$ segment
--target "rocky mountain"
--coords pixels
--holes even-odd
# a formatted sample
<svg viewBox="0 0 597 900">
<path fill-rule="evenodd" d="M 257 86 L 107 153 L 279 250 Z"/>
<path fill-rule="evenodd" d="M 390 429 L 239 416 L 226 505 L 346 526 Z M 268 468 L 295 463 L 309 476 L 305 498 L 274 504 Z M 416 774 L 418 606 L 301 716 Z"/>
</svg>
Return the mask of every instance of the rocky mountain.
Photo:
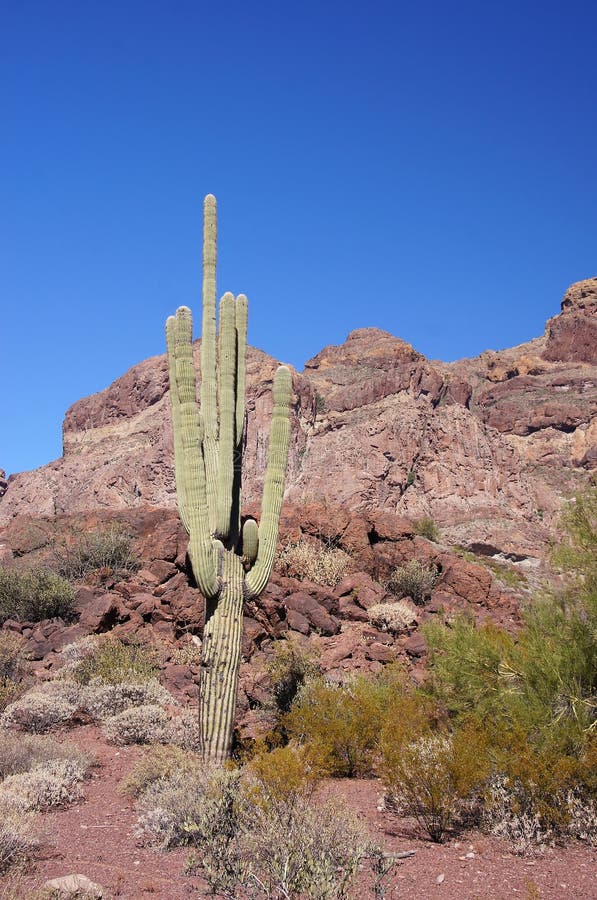
<svg viewBox="0 0 597 900">
<path fill-rule="evenodd" d="M 448 364 L 427 360 L 407 343 L 379 329 L 365 328 L 352 332 L 343 345 L 326 347 L 294 375 L 292 439 L 286 498 L 295 505 L 329 502 L 355 512 L 377 511 L 412 518 L 431 516 L 449 540 L 488 554 L 532 561 L 539 557 L 562 499 L 584 481 L 597 462 L 597 277 L 573 284 L 563 297 L 561 313 L 548 321 L 544 335 L 518 347 Z M 164 355 L 140 362 L 102 392 L 78 401 L 67 411 L 63 426 L 63 457 L 39 469 L 10 477 L 0 504 L 0 527 L 20 515 L 50 516 L 175 505 L 167 363 Z M 261 496 L 271 410 L 271 384 L 276 361 L 254 348 L 248 356 L 248 429 L 244 479 L 246 504 L 253 507 Z"/>
<path fill-rule="evenodd" d="M 394 659 L 406 663 L 415 679 L 423 677 L 427 645 L 420 625 L 462 613 L 515 630 L 520 620 L 520 607 L 543 577 L 547 545 L 564 498 L 587 483 L 597 462 L 597 375 L 596 340 L 597 282 L 596 278 L 574 284 L 563 298 L 561 313 L 549 321 L 543 336 L 518 347 L 448 364 L 427 360 L 401 339 L 376 329 L 357 329 L 342 345 L 326 347 L 293 377 L 292 438 L 286 497 L 281 518 L 281 545 L 306 537 L 312 546 L 340 548 L 345 554 L 341 581 L 325 586 L 279 559 L 265 592 L 244 608 L 243 659 L 237 714 L 240 735 L 258 736 L 268 729 L 267 664 L 273 640 L 290 633 L 316 651 L 327 677 L 342 679 L 349 672 L 375 673 Z M 166 358 L 161 356 L 139 363 L 104 391 L 73 404 L 63 421 L 64 456 L 47 466 L 0 481 L 0 563 L 13 565 L 56 564 L 56 550 L 115 521 L 133 537 L 139 568 L 123 577 L 108 567 L 77 583 L 75 623 L 54 619 L 41 622 L 7 621 L 3 627 L 22 634 L 33 673 L 44 679 L 61 663 L 61 649 L 86 634 L 108 632 L 148 641 L 159 648 L 165 684 L 177 695 L 196 703 L 199 664 L 181 664 L 180 652 L 195 654 L 202 635 L 204 603 L 193 584 L 186 555 L 187 538 L 176 512 Z M 257 513 L 266 462 L 274 360 L 256 349 L 248 353 L 248 430 L 245 463 L 245 508 Z M 387 582 L 391 571 L 412 561 L 434 575 L 431 591 L 396 632 L 372 619 L 370 608 L 394 598 Z M 415 520 L 431 516 L 439 531 L 426 535 Z"/>
</svg>

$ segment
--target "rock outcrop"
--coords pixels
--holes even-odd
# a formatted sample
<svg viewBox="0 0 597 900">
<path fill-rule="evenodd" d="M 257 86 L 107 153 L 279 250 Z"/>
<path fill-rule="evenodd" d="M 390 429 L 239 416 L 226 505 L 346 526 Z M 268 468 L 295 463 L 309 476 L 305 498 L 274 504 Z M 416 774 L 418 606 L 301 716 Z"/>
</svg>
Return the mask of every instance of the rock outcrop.
<svg viewBox="0 0 597 900">
<path fill-rule="evenodd" d="M 287 485 L 287 500 L 303 505 L 316 501 L 322 521 L 329 501 L 364 515 L 377 510 L 395 517 L 432 516 L 449 540 L 518 559 L 540 556 L 563 496 L 578 487 L 597 463 L 597 278 L 573 284 L 564 297 L 561 314 L 548 321 L 545 336 L 514 348 L 448 364 L 428 361 L 405 342 L 376 328 L 353 331 L 343 345 L 327 347 L 306 364 L 303 374 L 293 373 L 292 437 Z M 160 355 L 137 365 L 102 392 L 77 402 L 67 411 L 63 429 L 63 457 L 35 471 L 12 476 L 0 506 L 0 527 L 18 516 L 52 516 L 104 510 L 174 508 L 175 502 L 166 358 Z M 272 400 L 271 385 L 276 362 L 261 351 L 251 350 L 248 357 L 248 429 L 244 479 L 246 504 L 253 507 L 261 494 Z"/>
</svg>

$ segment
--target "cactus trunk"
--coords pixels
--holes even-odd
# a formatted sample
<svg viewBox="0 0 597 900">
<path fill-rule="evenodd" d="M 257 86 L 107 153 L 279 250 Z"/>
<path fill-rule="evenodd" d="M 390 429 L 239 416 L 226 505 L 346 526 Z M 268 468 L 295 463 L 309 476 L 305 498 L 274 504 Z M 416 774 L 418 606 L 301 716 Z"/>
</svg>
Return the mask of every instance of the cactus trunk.
<svg viewBox="0 0 597 900">
<path fill-rule="evenodd" d="M 229 757 L 232 741 L 237 691 L 238 670 L 240 665 L 243 623 L 244 581 L 244 571 L 241 559 L 234 551 L 222 550 L 222 590 L 216 601 L 207 601 L 202 650 L 202 666 L 200 692 L 201 751 L 203 758 L 219 765 Z"/>
<path fill-rule="evenodd" d="M 209 194 L 204 203 L 203 278 L 203 332 L 201 350 L 201 408 L 197 403 L 196 379 L 193 362 L 191 310 L 182 306 L 166 324 L 177 497 L 181 519 L 189 535 L 189 555 L 197 586 L 206 599 L 206 616 L 203 639 L 199 710 L 201 750 L 205 760 L 219 765 L 230 755 L 241 652 L 244 599 L 259 596 L 271 573 L 277 539 L 290 434 L 289 410 L 292 392 L 291 372 L 284 366 L 279 367 L 274 378 L 274 404 L 260 526 L 249 518 L 241 529 L 241 460 L 244 441 L 247 319 L 247 298 L 243 295 L 224 294 L 219 306 L 219 327 L 216 333 L 216 200 Z"/>
</svg>

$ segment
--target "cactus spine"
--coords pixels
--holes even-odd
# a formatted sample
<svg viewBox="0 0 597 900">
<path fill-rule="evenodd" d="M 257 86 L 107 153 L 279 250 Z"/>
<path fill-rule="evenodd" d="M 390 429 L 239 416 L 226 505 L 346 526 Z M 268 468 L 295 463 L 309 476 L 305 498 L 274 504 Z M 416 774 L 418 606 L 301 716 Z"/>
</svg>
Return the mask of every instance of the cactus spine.
<svg viewBox="0 0 597 900">
<path fill-rule="evenodd" d="M 167 320 L 166 327 L 172 413 L 177 499 L 181 519 L 189 535 L 189 554 L 196 583 L 207 603 L 203 641 L 199 715 L 202 754 L 205 760 L 219 764 L 228 757 L 231 745 L 241 647 L 244 600 L 258 596 L 267 584 L 272 568 L 277 538 L 290 434 L 291 373 L 287 367 L 280 366 L 274 376 L 274 403 L 260 525 L 248 518 L 241 529 L 241 464 L 244 439 L 247 323 L 247 297 L 225 293 L 219 304 L 219 323 L 216 331 L 216 200 L 211 194 L 204 200 L 203 301 L 201 357 L 201 406 L 197 404 L 195 368 L 193 363 L 191 310 L 183 306 Z"/>
</svg>

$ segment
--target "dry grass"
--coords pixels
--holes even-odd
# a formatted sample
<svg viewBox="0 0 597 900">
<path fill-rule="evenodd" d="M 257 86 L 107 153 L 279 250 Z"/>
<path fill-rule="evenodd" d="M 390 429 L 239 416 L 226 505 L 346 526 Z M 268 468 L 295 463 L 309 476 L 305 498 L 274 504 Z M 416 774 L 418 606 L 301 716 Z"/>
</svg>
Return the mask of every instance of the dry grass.
<svg viewBox="0 0 597 900">
<path fill-rule="evenodd" d="M 408 628 L 417 621 L 417 615 L 416 611 L 410 603 L 404 599 L 396 602 L 382 603 L 371 606 L 368 611 L 368 615 L 370 623 L 381 630 L 396 634 Z"/>
<path fill-rule="evenodd" d="M 306 579 L 323 586 L 336 586 L 351 569 L 352 559 L 348 553 L 338 547 L 321 545 L 307 540 L 300 540 L 289 544 L 283 549 L 278 558 L 278 568 L 284 573 L 300 579 Z"/>
</svg>

